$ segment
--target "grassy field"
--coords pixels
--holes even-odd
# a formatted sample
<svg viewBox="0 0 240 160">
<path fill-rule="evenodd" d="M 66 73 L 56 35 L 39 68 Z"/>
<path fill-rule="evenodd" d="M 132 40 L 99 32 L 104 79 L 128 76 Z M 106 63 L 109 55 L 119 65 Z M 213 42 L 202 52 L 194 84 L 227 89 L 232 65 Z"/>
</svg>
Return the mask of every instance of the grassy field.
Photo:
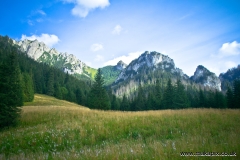
<svg viewBox="0 0 240 160">
<path fill-rule="evenodd" d="M 196 109 L 172 110 L 137 112 L 126 112 L 104 111 L 93 110 L 71 103 L 65 101 L 61 101 L 51 97 L 40 95 L 35 95 L 35 100 L 31 103 L 27 103 L 22 109 L 22 115 L 20 123 L 16 128 L 10 128 L 0 132 L 0 159 L 104 159 L 109 159 L 113 160 L 118 159 L 195 159 L 240 159 L 240 110 Z M 237 157 L 181 157 L 179 152 L 236 152 Z"/>
</svg>

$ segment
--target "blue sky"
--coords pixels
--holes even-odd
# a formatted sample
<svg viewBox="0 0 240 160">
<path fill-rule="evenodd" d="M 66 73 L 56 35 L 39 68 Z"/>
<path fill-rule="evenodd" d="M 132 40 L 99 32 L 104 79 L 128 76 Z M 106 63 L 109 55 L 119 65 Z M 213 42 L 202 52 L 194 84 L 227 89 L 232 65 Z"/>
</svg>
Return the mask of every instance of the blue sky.
<svg viewBox="0 0 240 160">
<path fill-rule="evenodd" d="M 67 52 L 74 55 L 78 58 L 92 67 L 96 68 L 108 65 L 115 65 L 120 59 L 128 63 L 145 51 L 157 51 L 167 55 L 173 59 L 177 67 L 182 69 L 183 72 L 191 76 L 198 65 L 203 65 L 218 75 L 222 72 L 226 72 L 228 68 L 236 67 L 240 62 L 240 0 L 51 0 L 23 0 L 19 1 L 13 0 L 1 0 L 0 20 L 1 22 L 0 35 L 7 35 L 13 39 L 20 40 L 25 38 L 32 39 L 36 38 L 61 52 Z"/>
</svg>

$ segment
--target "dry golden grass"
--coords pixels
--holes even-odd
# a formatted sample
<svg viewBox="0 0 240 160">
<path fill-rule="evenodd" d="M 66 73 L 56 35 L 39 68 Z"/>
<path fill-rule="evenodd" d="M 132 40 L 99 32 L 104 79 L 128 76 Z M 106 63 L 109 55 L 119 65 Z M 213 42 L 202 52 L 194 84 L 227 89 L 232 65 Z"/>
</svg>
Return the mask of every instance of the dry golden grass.
<svg viewBox="0 0 240 160">
<path fill-rule="evenodd" d="M 36 94 L 34 103 L 30 103 L 23 107 L 22 112 L 21 122 L 18 127 L 5 130 L 0 133 L 0 159 L 185 159 L 212 159 L 213 157 L 181 157 L 179 152 L 237 152 L 237 157 L 215 157 L 219 159 L 239 159 L 240 149 L 240 110 L 221 109 L 194 109 L 172 110 L 133 112 L 108 111 L 92 110 L 85 107 L 64 101 L 60 101 L 51 97 Z"/>
</svg>

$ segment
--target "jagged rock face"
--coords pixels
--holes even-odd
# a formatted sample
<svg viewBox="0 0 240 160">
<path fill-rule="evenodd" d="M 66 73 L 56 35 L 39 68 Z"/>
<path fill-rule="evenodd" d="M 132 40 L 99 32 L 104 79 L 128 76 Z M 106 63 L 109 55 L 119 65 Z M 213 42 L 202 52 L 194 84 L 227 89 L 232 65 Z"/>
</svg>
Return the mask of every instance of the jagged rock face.
<svg viewBox="0 0 240 160">
<path fill-rule="evenodd" d="M 228 70 L 226 73 L 221 73 L 219 76 L 220 81 L 221 79 L 221 87 L 223 91 L 226 91 L 228 88 L 229 87 L 233 85 L 234 80 L 239 79 L 240 79 L 240 65 L 237 65 L 239 66 L 229 69 Z"/>
<path fill-rule="evenodd" d="M 221 91 L 221 82 L 219 78 L 215 75 L 216 74 L 211 72 L 203 66 L 201 65 L 199 65 L 194 73 L 194 76 L 191 77 L 191 81 L 192 79 L 195 83 L 199 83 L 206 87 L 212 88 Z"/>
<path fill-rule="evenodd" d="M 116 67 L 118 70 L 122 70 L 126 68 L 127 67 L 127 63 L 126 65 L 121 59 L 117 64 Z"/>
<path fill-rule="evenodd" d="M 225 73 L 221 73 L 219 76 L 220 80 L 222 81 L 223 80 L 227 80 L 231 82 L 235 80 L 236 79 L 240 79 L 240 65 L 237 66 L 237 67 L 230 69 Z"/>
<path fill-rule="evenodd" d="M 27 53 L 29 57 L 35 60 L 37 60 L 43 53 L 44 52 L 50 52 L 50 48 L 47 47 L 44 43 L 40 42 L 39 42 L 36 40 L 32 41 L 25 39 L 25 40 L 17 42 L 15 43 L 18 44 L 20 46 L 20 50 Z"/>
<path fill-rule="evenodd" d="M 44 42 L 39 42 L 36 40 L 32 41 L 25 39 L 25 40 L 17 42 L 18 41 L 14 41 L 14 44 L 17 44 L 22 52 L 26 52 L 29 57 L 39 62 L 43 62 L 61 69 L 65 72 L 67 72 L 70 74 L 84 74 L 89 77 L 89 75 L 83 72 L 84 67 L 88 67 L 87 65 L 75 57 L 74 55 L 65 53 L 59 52 L 54 48 L 50 48 L 43 43 Z"/>
<path fill-rule="evenodd" d="M 115 81 L 115 83 L 118 83 L 119 81 L 123 81 L 132 77 L 137 74 L 139 73 L 137 72 L 143 68 L 150 68 L 154 70 L 156 69 L 160 69 L 171 72 L 172 73 L 177 73 L 181 75 L 185 78 L 189 78 L 184 74 L 183 73 L 181 69 L 175 68 L 175 65 L 173 60 L 167 56 L 160 53 L 154 51 L 152 52 L 146 51 L 137 59 L 134 60 L 123 70 Z"/>
</svg>

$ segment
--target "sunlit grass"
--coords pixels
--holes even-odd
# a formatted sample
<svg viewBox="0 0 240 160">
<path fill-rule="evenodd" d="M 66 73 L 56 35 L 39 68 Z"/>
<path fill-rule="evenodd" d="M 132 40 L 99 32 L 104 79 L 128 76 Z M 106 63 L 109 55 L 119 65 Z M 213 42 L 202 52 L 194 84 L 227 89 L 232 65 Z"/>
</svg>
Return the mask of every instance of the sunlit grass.
<svg viewBox="0 0 240 160">
<path fill-rule="evenodd" d="M 83 108 L 87 109 L 89 108 L 78 105 L 77 104 L 62 100 L 56 99 L 56 98 L 45 95 L 35 94 L 34 99 L 34 101 L 32 102 L 28 102 L 24 103 L 24 106 L 57 106 L 74 107 Z"/>
<path fill-rule="evenodd" d="M 89 67 L 85 67 L 84 70 L 86 73 L 90 75 L 93 80 L 97 72 L 97 70 L 93 68 Z"/>
<path fill-rule="evenodd" d="M 232 158 L 238 159 L 240 147 L 240 110 L 198 109 L 170 110 L 156 111 L 134 112 L 126 112 L 104 111 L 93 110 L 64 101 L 60 101 L 51 97 L 36 94 L 34 102 L 30 103 L 23 107 L 22 115 L 20 124 L 15 128 L 6 129 L 0 133 L 0 159 L 97 159 L 183 159 L 202 158 L 200 157 L 181 157 L 179 152 L 237 152 L 237 157 L 216 157 L 225 159 Z M 204 159 L 212 159 L 212 157 L 201 157 Z"/>
</svg>

